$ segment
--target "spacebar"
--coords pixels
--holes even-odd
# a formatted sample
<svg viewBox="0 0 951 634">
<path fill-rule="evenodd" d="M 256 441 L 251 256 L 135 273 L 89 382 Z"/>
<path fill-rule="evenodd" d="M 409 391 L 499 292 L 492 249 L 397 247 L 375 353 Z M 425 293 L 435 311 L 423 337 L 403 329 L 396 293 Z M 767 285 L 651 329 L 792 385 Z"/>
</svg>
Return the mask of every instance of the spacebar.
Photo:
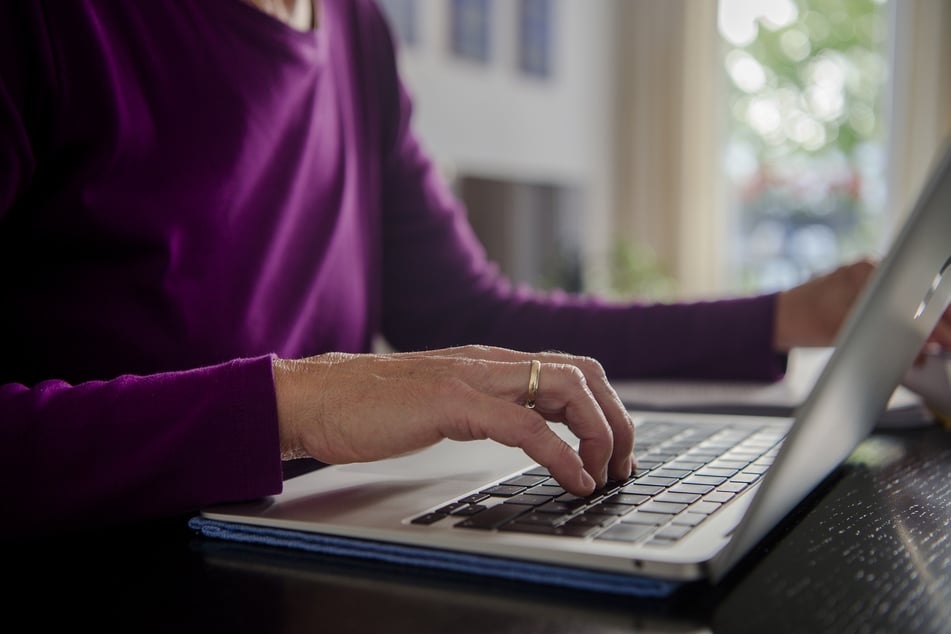
<svg viewBox="0 0 951 634">
<path fill-rule="evenodd" d="M 490 530 L 498 527 L 516 517 L 532 509 L 532 507 L 524 505 L 503 503 L 489 508 L 456 524 L 456 527 Z"/>
</svg>

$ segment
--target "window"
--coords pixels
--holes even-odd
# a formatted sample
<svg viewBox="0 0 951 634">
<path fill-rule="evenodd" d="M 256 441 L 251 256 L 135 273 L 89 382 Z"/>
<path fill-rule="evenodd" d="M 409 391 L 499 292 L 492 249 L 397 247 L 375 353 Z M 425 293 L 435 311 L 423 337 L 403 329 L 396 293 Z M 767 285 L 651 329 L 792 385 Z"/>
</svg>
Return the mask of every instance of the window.
<svg viewBox="0 0 951 634">
<path fill-rule="evenodd" d="M 484 63 L 489 61 L 491 40 L 490 26 L 491 22 L 491 5 L 490 0 L 453 0 L 450 6 L 451 24 L 451 47 L 453 52 L 461 58 Z"/>
<path fill-rule="evenodd" d="M 417 0 L 379 0 L 380 5 L 388 19 L 398 40 L 403 44 L 412 46 L 419 43 L 419 11 L 417 5 Z"/>
<path fill-rule="evenodd" d="M 746 291 L 766 291 L 790 286 L 860 255 L 874 254 L 884 230 L 886 143 L 883 108 L 888 66 L 886 47 L 888 23 L 884 0 L 720 0 L 718 25 L 724 51 L 723 63 L 728 89 L 728 124 L 724 164 L 731 193 L 733 245 L 728 254 L 735 288 Z"/>
</svg>

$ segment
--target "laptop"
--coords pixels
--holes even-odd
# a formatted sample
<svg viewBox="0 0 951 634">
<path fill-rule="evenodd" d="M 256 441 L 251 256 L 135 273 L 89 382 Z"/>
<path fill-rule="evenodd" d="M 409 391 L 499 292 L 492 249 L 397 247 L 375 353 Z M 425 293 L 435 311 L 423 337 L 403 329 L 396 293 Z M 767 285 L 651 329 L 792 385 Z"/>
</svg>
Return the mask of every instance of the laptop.
<svg viewBox="0 0 951 634">
<path fill-rule="evenodd" d="M 537 580 L 601 580 L 590 587 L 618 588 L 624 579 L 656 581 L 667 585 L 698 580 L 718 581 L 832 473 L 872 429 L 891 396 L 951 301 L 951 284 L 946 273 L 951 262 L 951 148 L 938 161 L 930 179 L 841 330 L 828 361 L 805 400 L 790 417 L 719 415 L 691 412 L 632 412 L 637 428 L 638 471 L 628 480 L 613 483 L 585 499 L 570 495 L 519 450 L 488 442 L 443 442 L 420 453 L 378 462 L 330 466 L 287 479 L 282 494 L 260 500 L 204 509 L 196 520 L 216 529 L 203 532 L 245 541 L 259 541 L 487 574 L 533 577 Z M 574 442 L 561 425 L 552 425 L 561 436 Z"/>
</svg>

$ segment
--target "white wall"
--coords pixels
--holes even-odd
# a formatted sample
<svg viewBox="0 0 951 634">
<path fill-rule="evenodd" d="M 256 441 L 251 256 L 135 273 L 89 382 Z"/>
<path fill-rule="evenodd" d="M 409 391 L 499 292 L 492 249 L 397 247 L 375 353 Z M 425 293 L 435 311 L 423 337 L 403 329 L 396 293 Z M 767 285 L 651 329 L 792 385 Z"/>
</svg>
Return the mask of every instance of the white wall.
<svg viewBox="0 0 951 634">
<path fill-rule="evenodd" d="M 615 0 L 584 1 L 554 0 L 553 76 L 542 80 L 522 74 L 517 67 L 517 3 L 510 0 L 495 0 L 492 5 L 491 55 L 488 65 L 457 58 L 450 50 L 449 4 L 448 0 L 418 0 L 420 38 L 416 46 L 402 46 L 400 62 L 404 79 L 416 102 L 415 129 L 428 149 L 450 177 L 454 173 L 493 178 L 580 186 L 584 190 L 583 255 L 595 267 L 609 244 L 614 201 L 613 143 L 614 95 L 614 30 Z"/>
</svg>

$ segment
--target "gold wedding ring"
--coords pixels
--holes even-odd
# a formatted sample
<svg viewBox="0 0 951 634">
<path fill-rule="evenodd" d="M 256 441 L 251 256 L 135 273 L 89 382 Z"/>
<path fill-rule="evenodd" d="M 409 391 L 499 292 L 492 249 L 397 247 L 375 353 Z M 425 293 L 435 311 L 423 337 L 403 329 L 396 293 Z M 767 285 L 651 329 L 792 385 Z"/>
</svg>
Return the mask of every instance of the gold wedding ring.
<svg viewBox="0 0 951 634">
<path fill-rule="evenodd" d="M 534 409 L 536 402 L 536 398 L 539 382 L 540 367 L 541 365 L 540 361 L 536 360 L 532 360 L 528 388 L 527 399 L 524 404 L 525 408 Z"/>
</svg>

